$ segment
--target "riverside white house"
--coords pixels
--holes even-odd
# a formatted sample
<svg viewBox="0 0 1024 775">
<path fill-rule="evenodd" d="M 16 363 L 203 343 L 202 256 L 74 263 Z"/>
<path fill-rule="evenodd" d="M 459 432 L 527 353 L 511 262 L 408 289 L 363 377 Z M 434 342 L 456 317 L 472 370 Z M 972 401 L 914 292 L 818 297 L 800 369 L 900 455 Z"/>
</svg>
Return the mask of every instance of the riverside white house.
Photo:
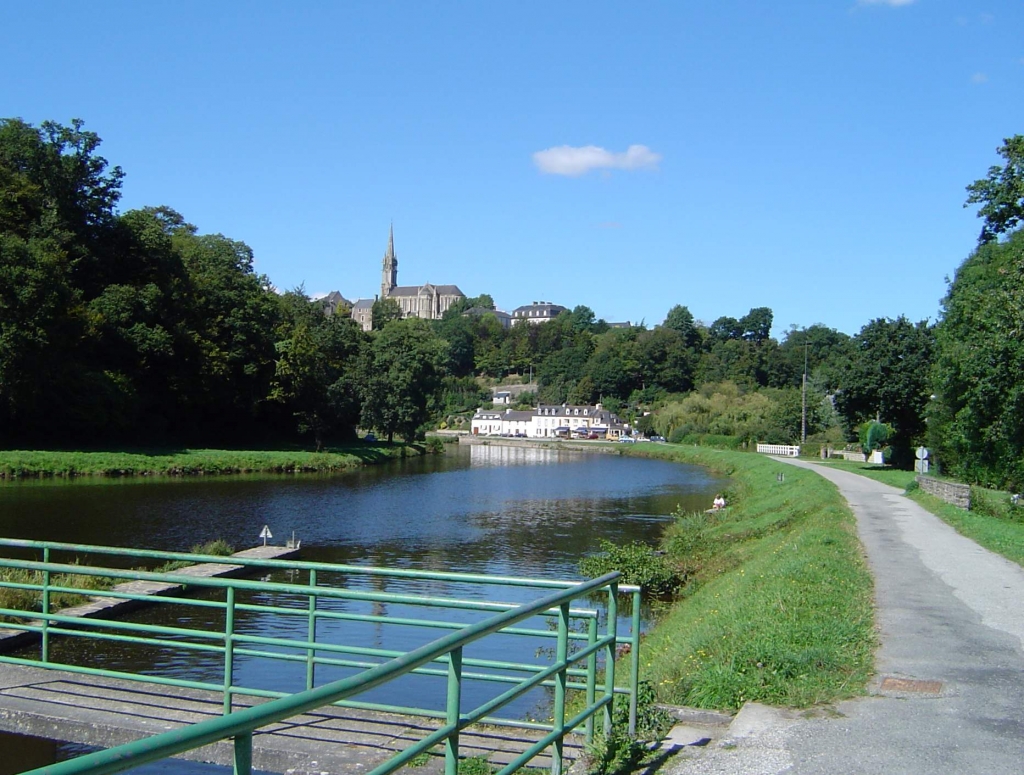
<svg viewBox="0 0 1024 775">
<path fill-rule="evenodd" d="M 628 432 L 628 426 L 599 403 L 595 405 L 540 405 L 535 409 L 527 411 L 488 409 L 478 409 L 471 423 L 471 432 L 475 435 L 492 435 L 534 438 L 553 438 L 586 437 L 592 434 L 599 438 L 616 439 Z"/>
</svg>

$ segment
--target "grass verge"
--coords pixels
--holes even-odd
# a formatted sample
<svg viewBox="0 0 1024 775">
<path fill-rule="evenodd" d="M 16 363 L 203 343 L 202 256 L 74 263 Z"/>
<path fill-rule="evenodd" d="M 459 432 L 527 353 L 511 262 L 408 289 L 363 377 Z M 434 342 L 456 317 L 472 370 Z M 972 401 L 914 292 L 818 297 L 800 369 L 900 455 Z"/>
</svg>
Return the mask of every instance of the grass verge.
<svg viewBox="0 0 1024 775">
<path fill-rule="evenodd" d="M 687 583 L 681 599 L 668 606 L 644 641 L 641 675 L 652 683 L 659 701 L 705 708 L 734 709 L 751 700 L 799 708 L 862 694 L 872 670 L 874 645 L 872 581 L 864 563 L 853 516 L 835 487 L 817 474 L 747 453 L 643 443 L 625 453 L 704 466 L 733 478 L 727 494 L 728 508 L 703 520 L 679 514 L 663 540 L 669 559 L 685 569 Z M 784 470 L 784 482 L 776 477 Z"/>
<path fill-rule="evenodd" d="M 12 450 L 0 451 L 0 478 L 12 479 L 27 478 L 98 476 L 118 477 L 159 475 L 168 476 L 239 474 L 244 473 L 287 473 L 340 471 L 397 458 L 422 454 L 427 450 L 423 444 L 372 444 L 358 443 L 321 452 L 264 450 L 223 450 L 203 449 L 84 452 L 80 451 L 32 451 Z"/>
</svg>

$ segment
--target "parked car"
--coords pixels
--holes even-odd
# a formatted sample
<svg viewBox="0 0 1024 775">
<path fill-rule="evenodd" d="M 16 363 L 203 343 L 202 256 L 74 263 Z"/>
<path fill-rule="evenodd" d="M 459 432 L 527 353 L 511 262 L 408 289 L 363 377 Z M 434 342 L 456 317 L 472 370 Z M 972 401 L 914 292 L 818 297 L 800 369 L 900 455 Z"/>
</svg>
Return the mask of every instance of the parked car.
<svg viewBox="0 0 1024 775">
<path fill-rule="evenodd" d="M 587 439 L 591 440 L 595 440 L 599 438 L 598 434 L 596 432 L 592 432 L 587 435 Z"/>
<path fill-rule="evenodd" d="M 619 440 L 620 443 L 635 443 L 635 439 L 633 437 L 629 436 L 622 436 Z"/>
<path fill-rule="evenodd" d="M 652 435 L 649 440 L 652 442 L 664 443 L 667 440 L 663 436 L 657 435 Z"/>
<path fill-rule="evenodd" d="M 376 442 L 377 439 L 374 433 L 370 432 L 365 434 L 364 441 L 369 442 Z"/>
</svg>

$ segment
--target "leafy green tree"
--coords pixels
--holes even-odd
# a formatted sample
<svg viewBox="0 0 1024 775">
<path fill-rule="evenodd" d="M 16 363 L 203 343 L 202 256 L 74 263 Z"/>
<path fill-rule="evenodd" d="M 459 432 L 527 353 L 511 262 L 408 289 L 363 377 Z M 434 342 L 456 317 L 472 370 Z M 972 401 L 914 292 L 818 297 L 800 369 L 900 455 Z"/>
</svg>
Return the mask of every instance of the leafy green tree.
<svg viewBox="0 0 1024 775">
<path fill-rule="evenodd" d="M 427 323 L 417 317 L 393 322 L 375 334 L 371 344 L 363 390 L 362 425 L 383 432 L 390 443 L 396 433 L 409 441 L 416 438 L 421 427 L 430 418 L 430 405 L 441 384 L 447 352 L 444 341 L 435 336 Z"/>
<path fill-rule="evenodd" d="M 269 399 L 284 404 L 297 420 L 299 433 L 312 435 L 318 451 L 322 449 L 329 435 L 352 439 L 360 415 L 365 335 L 357 323 L 348 317 L 325 314 L 322 306 L 310 300 L 300 290 L 287 293 L 284 306 L 289 312 L 289 321 L 281 326 L 286 336 L 276 343 L 277 356 Z"/>
<path fill-rule="evenodd" d="M 681 336 L 686 347 L 697 348 L 700 344 L 700 331 L 693 316 L 687 306 L 676 305 L 669 310 L 662 327 L 675 331 Z"/>
<path fill-rule="evenodd" d="M 744 327 L 738 319 L 728 316 L 722 316 L 715 320 L 708 329 L 708 336 L 715 342 L 721 342 L 731 340 L 742 339 L 744 334 Z"/>
<path fill-rule="evenodd" d="M 767 307 L 759 307 L 750 309 L 748 314 L 739 321 L 739 326 L 742 330 L 742 338 L 757 344 L 761 344 L 769 339 L 773 318 L 772 310 Z"/>
<path fill-rule="evenodd" d="M 836 396 L 837 408 L 851 429 L 872 418 L 891 425 L 894 430 L 891 440 L 894 464 L 906 467 L 912 464 L 914 444 L 923 439 L 925 428 L 925 411 L 931 392 L 931 370 L 934 354 L 934 331 L 925 320 L 914 325 L 902 316 L 896 319 L 876 319 L 866 324 L 852 341 L 852 357 L 844 374 L 841 387 Z"/>
<path fill-rule="evenodd" d="M 644 388 L 649 386 L 661 389 L 670 393 L 681 393 L 693 389 L 695 370 L 700 355 L 687 342 L 686 335 L 669 326 L 662 326 L 651 331 L 643 332 L 637 340 L 637 356 L 640 363 L 641 380 Z"/>
<path fill-rule="evenodd" d="M 979 239 L 980 244 L 997 240 L 999 235 L 1010 232 L 1024 221 L 1024 135 L 1016 135 L 1008 139 L 996 150 L 1007 161 L 1003 167 L 996 165 L 990 167 L 986 178 L 977 180 L 966 188 L 969 194 L 965 207 L 974 204 L 981 204 L 977 215 L 985 220 Z"/>
<path fill-rule="evenodd" d="M 929 438 L 945 471 L 969 481 L 1017 490 L 1024 489 L 1024 293 L 1024 231 L 1018 230 L 1006 242 L 982 244 L 958 269 L 943 302 L 943 316 L 936 329 L 937 351 L 934 386 L 936 397 L 929 414 Z"/>
<path fill-rule="evenodd" d="M 375 300 L 371 309 L 371 321 L 372 330 L 378 331 L 382 329 L 391 322 L 401 320 L 403 316 L 400 305 L 394 299 L 387 298 Z"/>
</svg>

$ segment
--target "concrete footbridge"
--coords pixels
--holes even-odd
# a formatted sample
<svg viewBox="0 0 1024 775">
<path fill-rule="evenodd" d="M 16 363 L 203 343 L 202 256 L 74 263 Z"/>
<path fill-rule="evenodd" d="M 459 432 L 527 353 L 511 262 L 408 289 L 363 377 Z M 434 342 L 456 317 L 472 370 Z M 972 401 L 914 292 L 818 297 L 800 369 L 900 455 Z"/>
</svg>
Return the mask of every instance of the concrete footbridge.
<svg viewBox="0 0 1024 775">
<path fill-rule="evenodd" d="M 7 569 L 0 586 L 35 601 L 34 610 L 0 607 L 0 731 L 75 743 L 102 750 L 40 769 L 50 775 L 115 772 L 170 756 L 231 765 L 238 771 L 385 774 L 409 764 L 454 775 L 459 760 L 479 755 L 508 774 L 529 763 L 558 773 L 579 756 L 585 744 L 610 728 L 613 697 L 622 694 L 634 725 L 639 664 L 639 589 L 618 584 L 618 573 L 583 583 L 302 562 L 296 548 L 263 546 L 225 557 L 0 539 L 0 567 Z M 615 654 L 624 643 L 630 646 L 632 672 L 616 685 Z M 523 720 L 522 702 L 545 702 L 547 721 Z M 623 593 L 632 596 L 630 629 L 621 633 L 618 600 Z M 492 598 L 513 588 L 525 602 L 499 602 Z M 383 630 L 401 631 L 394 641 L 380 639 Z M 373 636 L 345 639 L 345 632 Z"/>
</svg>

